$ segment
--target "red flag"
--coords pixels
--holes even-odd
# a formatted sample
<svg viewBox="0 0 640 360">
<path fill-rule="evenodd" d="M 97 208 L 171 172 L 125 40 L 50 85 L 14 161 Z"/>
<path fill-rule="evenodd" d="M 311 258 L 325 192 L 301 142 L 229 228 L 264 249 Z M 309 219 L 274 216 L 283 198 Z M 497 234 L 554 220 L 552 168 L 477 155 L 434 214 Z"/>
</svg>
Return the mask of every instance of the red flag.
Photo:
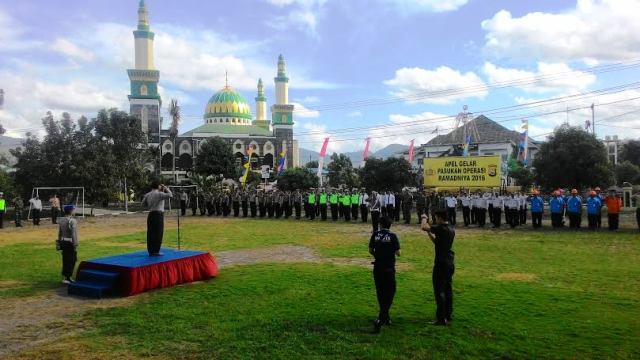
<svg viewBox="0 0 640 360">
<path fill-rule="evenodd" d="M 365 141 L 365 146 L 363 154 L 363 159 L 365 162 L 368 158 L 369 150 L 370 138 L 366 138 Z"/>
<path fill-rule="evenodd" d="M 326 155 L 327 148 L 329 140 L 329 137 L 328 137 L 324 139 L 324 142 L 321 149 L 319 157 L 322 158 L 324 158 Z"/>
<path fill-rule="evenodd" d="M 410 141 L 409 152 L 409 162 L 412 163 L 414 155 L 414 140 L 412 140 Z"/>
</svg>

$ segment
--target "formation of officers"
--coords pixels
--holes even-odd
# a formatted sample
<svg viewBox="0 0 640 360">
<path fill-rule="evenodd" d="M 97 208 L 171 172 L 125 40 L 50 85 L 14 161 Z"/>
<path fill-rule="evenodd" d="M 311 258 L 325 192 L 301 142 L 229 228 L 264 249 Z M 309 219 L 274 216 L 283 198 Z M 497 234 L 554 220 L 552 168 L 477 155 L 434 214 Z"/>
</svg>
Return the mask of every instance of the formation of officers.
<svg viewBox="0 0 640 360">
<path fill-rule="evenodd" d="M 260 218 L 305 218 L 310 220 L 359 221 L 366 223 L 371 219 L 373 231 L 379 230 L 379 219 L 385 215 L 395 222 L 403 220 L 405 224 L 411 223 L 413 213 L 419 221 L 422 215 L 428 215 L 435 223 L 435 213 L 440 210 L 446 212 L 446 219 L 453 227 L 460 222 L 466 226 L 475 225 L 479 227 L 491 226 L 499 229 L 503 224 L 513 228 L 526 224 L 529 217 L 534 228 L 541 228 L 543 213 L 547 212 L 554 228 L 564 227 L 566 218 L 570 228 L 578 229 L 582 226 L 583 212 L 587 213 L 589 229 L 599 229 L 602 223 L 602 209 L 607 208 L 609 230 L 617 230 L 622 202 L 621 195 L 614 192 L 605 195 L 599 188 L 592 189 L 584 199 L 576 190 L 557 190 L 544 198 L 538 190 L 528 194 L 521 193 L 501 194 L 494 192 L 476 192 L 442 193 L 418 191 L 387 192 L 367 192 L 363 189 L 330 189 L 320 188 L 307 191 L 251 190 L 236 189 L 213 192 L 181 192 L 180 197 L 182 216 L 186 215 L 187 209 L 191 207 L 192 215 L 226 216 Z"/>
</svg>

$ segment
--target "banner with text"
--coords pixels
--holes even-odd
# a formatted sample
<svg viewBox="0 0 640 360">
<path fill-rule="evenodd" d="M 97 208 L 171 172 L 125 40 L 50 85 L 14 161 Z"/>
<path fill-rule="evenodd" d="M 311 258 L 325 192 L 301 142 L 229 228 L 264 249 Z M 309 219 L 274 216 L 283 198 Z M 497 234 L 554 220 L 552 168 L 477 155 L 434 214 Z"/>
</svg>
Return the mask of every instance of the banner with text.
<svg viewBox="0 0 640 360">
<path fill-rule="evenodd" d="M 501 160 L 500 156 L 473 156 L 469 157 L 450 157 L 424 158 L 424 187 L 499 187 L 501 183 L 501 179 L 500 168 Z"/>
</svg>

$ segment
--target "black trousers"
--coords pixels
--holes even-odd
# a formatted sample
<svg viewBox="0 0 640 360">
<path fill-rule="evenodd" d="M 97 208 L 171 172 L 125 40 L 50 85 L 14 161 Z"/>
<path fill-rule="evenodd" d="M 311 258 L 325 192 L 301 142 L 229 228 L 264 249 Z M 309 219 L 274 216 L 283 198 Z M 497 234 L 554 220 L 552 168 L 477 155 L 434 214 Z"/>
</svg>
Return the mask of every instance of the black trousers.
<svg viewBox="0 0 640 360">
<path fill-rule="evenodd" d="M 326 221 L 327 219 L 327 204 L 320 204 L 320 212 L 321 220 Z"/>
<path fill-rule="evenodd" d="M 191 207 L 192 212 L 192 216 L 196 216 L 197 210 L 197 206 L 194 201 Z"/>
<path fill-rule="evenodd" d="M 295 215 L 296 219 L 300 219 L 301 217 L 301 203 L 297 202 L 295 204 L 294 202 Z"/>
<path fill-rule="evenodd" d="M 378 319 L 383 323 L 389 320 L 390 318 L 389 312 L 393 302 L 396 290 L 395 271 L 383 271 L 374 269 L 373 276 L 376 289 L 377 300 L 379 305 L 379 312 Z"/>
<path fill-rule="evenodd" d="M 493 217 L 494 212 L 493 209 L 493 205 L 491 204 L 488 205 L 488 209 L 489 219 L 492 224 L 494 222 Z"/>
<path fill-rule="evenodd" d="M 519 210 L 516 208 L 510 208 L 508 211 L 509 214 L 510 212 L 509 219 L 509 225 L 512 227 L 510 228 L 514 228 L 518 225 L 519 219 Z"/>
<path fill-rule="evenodd" d="M 409 208 L 404 208 L 403 211 L 403 219 L 405 224 L 410 224 L 411 220 L 411 209 Z"/>
<path fill-rule="evenodd" d="M 332 220 L 335 221 L 339 220 L 338 219 L 338 204 L 331 204 L 330 207 Z"/>
<path fill-rule="evenodd" d="M 22 210 L 14 210 L 14 218 L 15 226 L 18 227 L 22 227 Z"/>
<path fill-rule="evenodd" d="M 349 222 L 351 219 L 351 215 L 350 206 L 348 205 L 344 205 L 343 208 L 343 213 L 345 221 Z"/>
<path fill-rule="evenodd" d="M 578 213 L 573 212 L 569 212 L 568 215 L 569 216 L 570 228 L 574 229 L 578 229 L 580 226 L 579 222 L 579 218 L 580 214 Z"/>
<path fill-rule="evenodd" d="M 386 216 L 387 216 L 391 219 L 395 218 L 394 217 L 394 205 L 386 205 Z"/>
<path fill-rule="evenodd" d="M 72 242 L 66 241 L 61 241 L 62 259 L 62 275 L 66 278 L 72 277 L 74 268 L 77 261 L 77 252 Z"/>
<path fill-rule="evenodd" d="M 200 200 L 199 205 L 199 211 L 201 216 L 204 216 L 206 213 L 206 202 L 204 200 Z"/>
<path fill-rule="evenodd" d="M 161 247 L 163 238 L 164 224 L 164 213 L 157 211 L 152 211 L 148 213 L 147 224 L 147 249 L 149 254 L 156 254 L 160 252 Z"/>
<path fill-rule="evenodd" d="M 275 208 L 273 204 L 267 203 L 266 207 L 268 216 L 269 218 L 273 218 L 274 216 L 274 214 Z"/>
<path fill-rule="evenodd" d="M 59 208 L 57 208 L 53 207 L 52 209 L 51 207 L 51 219 L 53 224 L 57 224 L 57 218 L 59 215 Z"/>
<path fill-rule="evenodd" d="M 464 225 L 467 226 L 471 223 L 470 210 L 471 209 L 467 206 L 462 208 Z"/>
<path fill-rule="evenodd" d="M 636 211 L 636 220 L 638 227 L 639 231 L 640 229 L 640 208 L 637 208 Z M 636 200 L 639 201 L 640 201 L 640 200 Z"/>
<path fill-rule="evenodd" d="M 426 210 L 424 206 L 416 206 L 416 216 L 417 214 L 418 223 L 422 222 L 421 221 L 421 217 L 423 213 L 426 214 Z"/>
<path fill-rule="evenodd" d="M 361 219 L 363 223 L 366 223 L 368 220 L 368 210 L 367 205 L 363 204 L 361 204 L 360 207 Z"/>
<path fill-rule="evenodd" d="M 5 211 L 0 211 L 0 229 L 2 229 L 4 225 L 3 226 L 4 218 Z"/>
<path fill-rule="evenodd" d="M 241 204 L 243 217 L 246 218 L 248 217 L 248 203 L 245 199 L 245 201 L 242 201 Z"/>
<path fill-rule="evenodd" d="M 602 222 L 602 212 L 600 211 L 597 216 L 597 227 L 598 229 L 601 228 Z"/>
<path fill-rule="evenodd" d="M 279 202 L 275 204 L 275 216 L 278 220 L 282 215 L 283 213 L 282 209 L 283 210 L 281 205 Z"/>
<path fill-rule="evenodd" d="M 359 205 L 357 204 L 352 204 L 351 207 L 351 216 L 354 221 L 357 221 L 358 219 Z"/>
<path fill-rule="evenodd" d="M 290 203 L 289 202 L 285 202 L 283 206 L 284 206 L 284 214 L 287 219 L 292 215 L 292 207 Z"/>
<path fill-rule="evenodd" d="M 476 211 L 476 218 L 477 222 L 480 227 L 484 227 L 486 223 L 486 216 L 487 210 L 483 208 L 477 208 Z"/>
<path fill-rule="evenodd" d="M 533 228 L 540 228 L 542 225 L 542 212 L 533 212 L 531 213 Z"/>
<path fill-rule="evenodd" d="M 257 214 L 257 206 L 255 202 L 251 202 L 250 207 L 250 211 L 252 219 L 253 218 L 255 218 Z"/>
<path fill-rule="evenodd" d="M 33 214 L 32 222 L 33 220 L 33 225 L 40 225 L 41 210 L 37 209 L 33 209 Z"/>
<path fill-rule="evenodd" d="M 260 218 L 264 218 L 266 215 L 266 207 L 263 202 L 259 206 L 259 216 Z"/>
<path fill-rule="evenodd" d="M 599 215 L 597 214 L 588 214 L 588 225 L 589 229 L 593 230 L 597 229 L 598 223 L 598 219 Z"/>
<path fill-rule="evenodd" d="M 501 220 L 502 209 L 498 207 L 494 207 L 492 211 L 492 221 L 494 228 L 499 228 L 501 225 Z"/>
<path fill-rule="evenodd" d="M 378 231 L 379 229 L 380 211 L 371 211 L 372 225 L 373 232 Z"/>
<path fill-rule="evenodd" d="M 401 207 L 399 206 L 395 206 L 394 209 L 394 219 L 396 222 L 400 220 L 400 215 Z"/>
<path fill-rule="evenodd" d="M 608 224 L 609 230 L 618 230 L 619 226 L 619 214 L 608 214 Z"/>
<path fill-rule="evenodd" d="M 562 221 L 562 213 L 551 213 L 552 226 L 555 228 L 559 228 L 563 226 Z"/>
<path fill-rule="evenodd" d="M 451 321 L 453 312 L 452 278 L 455 270 L 452 260 L 450 264 L 438 264 L 434 265 L 432 277 L 434 296 L 436 303 L 436 319 L 441 322 Z"/>
<path fill-rule="evenodd" d="M 524 208 L 520 209 L 520 223 L 521 225 L 525 225 L 526 224 L 527 216 L 527 209 L 526 207 L 522 207 Z"/>
<path fill-rule="evenodd" d="M 234 217 L 239 217 L 240 207 L 240 203 L 236 201 L 235 200 L 232 204 L 233 208 L 233 213 Z"/>
<path fill-rule="evenodd" d="M 478 208 L 474 207 L 472 207 L 470 213 L 470 220 L 471 224 L 476 224 L 477 222 L 477 218 Z"/>
<path fill-rule="evenodd" d="M 451 225 L 456 225 L 456 216 L 457 216 L 455 207 L 447 207 L 447 216 L 448 220 Z"/>
<path fill-rule="evenodd" d="M 316 208 L 315 204 L 309 204 L 308 206 L 307 217 L 311 220 L 315 220 L 316 214 Z"/>
</svg>

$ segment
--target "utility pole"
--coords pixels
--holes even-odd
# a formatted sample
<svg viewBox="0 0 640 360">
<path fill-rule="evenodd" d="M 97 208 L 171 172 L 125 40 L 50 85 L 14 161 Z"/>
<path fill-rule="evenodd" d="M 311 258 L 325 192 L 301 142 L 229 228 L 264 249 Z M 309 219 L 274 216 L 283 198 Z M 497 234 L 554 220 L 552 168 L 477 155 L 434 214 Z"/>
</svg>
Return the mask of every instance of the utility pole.
<svg viewBox="0 0 640 360">
<path fill-rule="evenodd" d="M 594 110 L 595 106 L 593 102 L 591 105 L 592 119 L 592 130 L 594 137 L 596 136 L 595 127 L 595 114 Z"/>
</svg>

